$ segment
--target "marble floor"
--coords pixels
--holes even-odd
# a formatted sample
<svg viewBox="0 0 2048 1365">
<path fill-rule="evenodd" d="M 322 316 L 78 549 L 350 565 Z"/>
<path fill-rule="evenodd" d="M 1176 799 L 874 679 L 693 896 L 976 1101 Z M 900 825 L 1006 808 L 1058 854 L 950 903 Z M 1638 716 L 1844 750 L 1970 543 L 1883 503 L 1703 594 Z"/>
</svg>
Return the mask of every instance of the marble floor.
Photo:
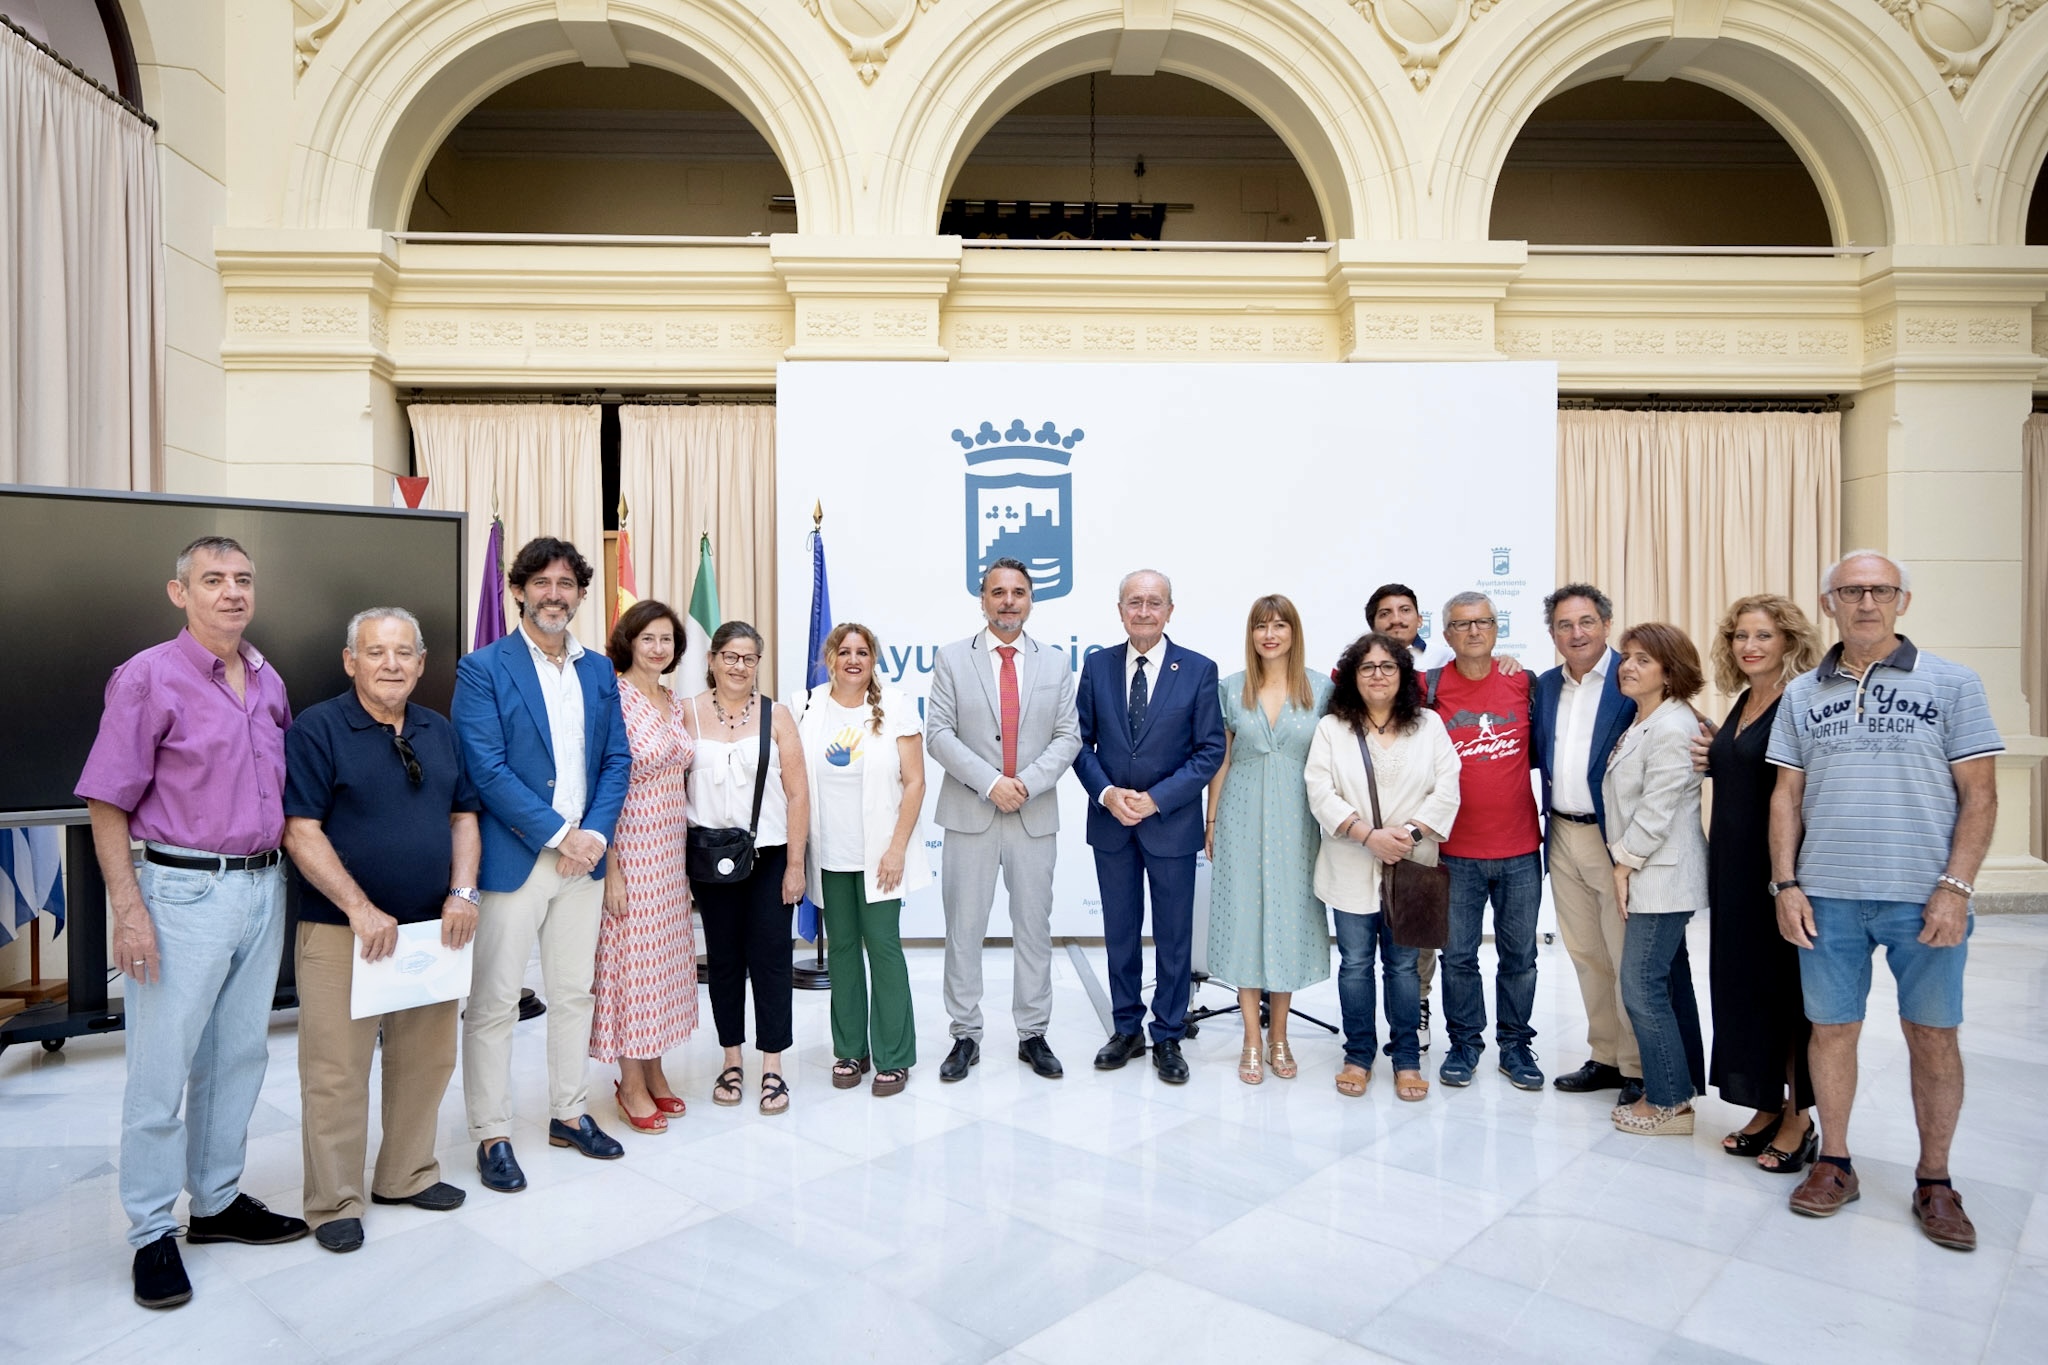
<svg viewBox="0 0 2048 1365">
<path fill-rule="evenodd" d="M 1887 1361 L 2040 1360 L 2048 1325 L 2048 1070 L 2048 919 L 1985 918 L 1974 936 L 1963 1038 L 1971 1087 L 1953 1162 L 1983 1245 L 1967 1256 L 1925 1242 L 1907 1210 L 1914 1145 L 1904 1053 L 1880 969 L 1854 1133 L 1865 1198 L 1829 1222 L 1787 1213 L 1789 1182 L 1721 1154 L 1716 1139 L 1741 1116 L 1709 1098 L 1694 1139 L 1624 1137 L 1606 1122 L 1610 1099 L 1516 1092 L 1487 1064 L 1471 1088 L 1400 1104 L 1383 1065 L 1363 1101 L 1335 1094 L 1336 1041 L 1297 1022 L 1301 1078 L 1249 1088 L 1236 1081 L 1237 1021 L 1220 1019 L 1188 1044 L 1193 1082 L 1170 1089 L 1142 1065 L 1098 1075 L 1087 1064 L 1102 1035 L 1080 975 L 1060 956 L 1052 1043 L 1069 1067 L 1065 1080 L 1044 1082 L 1012 1059 L 1006 951 L 987 954 L 994 1032 L 968 1081 L 942 1086 L 935 1072 L 947 1045 L 937 949 L 912 949 L 922 1063 L 901 1097 L 831 1089 L 827 997 L 799 992 L 792 1109 L 778 1118 L 708 1102 L 718 1056 L 708 1026 L 668 1063 L 691 1108 L 664 1136 L 634 1135 L 613 1117 L 608 1070 L 592 1067 L 593 1112 L 628 1146 L 625 1160 L 601 1164 L 545 1145 L 541 1024 L 520 1026 L 516 1059 L 526 1193 L 497 1196 L 478 1185 L 456 1085 L 440 1112 L 445 1175 L 471 1192 L 457 1213 L 373 1207 L 363 1251 L 335 1257 L 308 1239 L 284 1247 L 199 1246 L 184 1253 L 197 1295 L 184 1309 L 151 1313 L 133 1305 L 115 1172 L 123 1064 L 119 1037 L 0 1053 L 0 1360 L 18 1361 L 576 1360 L 1150 1362 L 1252 1361 Z M 254 1119 L 244 1189 L 296 1213 L 301 1181 L 293 1016 L 273 1019 L 270 1074 Z M 1542 949 L 1537 1046 L 1549 1073 L 1583 1060 L 1576 990 L 1561 946 Z M 1333 981 L 1296 998 L 1306 1012 L 1335 1020 Z"/>
</svg>

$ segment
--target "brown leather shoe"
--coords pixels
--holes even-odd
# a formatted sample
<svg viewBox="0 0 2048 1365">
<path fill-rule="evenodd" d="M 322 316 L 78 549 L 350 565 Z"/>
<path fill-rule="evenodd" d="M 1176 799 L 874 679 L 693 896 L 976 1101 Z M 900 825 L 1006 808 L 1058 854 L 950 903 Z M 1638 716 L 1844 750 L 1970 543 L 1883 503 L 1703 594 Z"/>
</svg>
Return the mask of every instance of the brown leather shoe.
<svg viewBox="0 0 2048 1365">
<path fill-rule="evenodd" d="M 1789 1205 L 1793 1212 L 1812 1217 L 1831 1217 L 1847 1204 L 1860 1198 L 1860 1180 L 1853 1171 L 1846 1171 L 1832 1162 L 1817 1161 L 1789 1198 Z"/>
<path fill-rule="evenodd" d="M 1922 1230 L 1930 1240 L 1941 1246 L 1961 1251 L 1974 1251 L 1977 1241 L 1975 1227 L 1964 1211 L 1960 1195 L 1950 1187 L 1937 1185 L 1923 1185 L 1916 1188 L 1912 1200 L 1912 1209 Z"/>
</svg>

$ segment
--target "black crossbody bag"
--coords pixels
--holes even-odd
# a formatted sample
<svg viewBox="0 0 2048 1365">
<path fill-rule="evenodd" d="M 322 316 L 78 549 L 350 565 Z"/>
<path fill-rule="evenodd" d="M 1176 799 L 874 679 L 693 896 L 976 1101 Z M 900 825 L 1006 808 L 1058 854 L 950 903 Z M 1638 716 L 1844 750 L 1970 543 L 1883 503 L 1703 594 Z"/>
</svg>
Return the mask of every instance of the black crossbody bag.
<svg viewBox="0 0 2048 1365">
<path fill-rule="evenodd" d="M 1443 949 L 1448 943 L 1449 870 L 1440 863 L 1429 865 L 1406 859 L 1391 865 L 1380 865 L 1380 899 L 1394 943 L 1405 948 Z M 1374 766 L 1367 739 L 1361 734 L 1358 741 L 1366 772 L 1375 829 L 1383 826 Z"/>
<path fill-rule="evenodd" d="M 690 827 L 686 835 L 686 874 L 689 880 L 715 884 L 730 884 L 745 881 L 753 871 L 756 853 L 755 843 L 768 774 L 774 701 L 763 694 L 760 743 L 750 825 L 747 829 Z"/>
</svg>

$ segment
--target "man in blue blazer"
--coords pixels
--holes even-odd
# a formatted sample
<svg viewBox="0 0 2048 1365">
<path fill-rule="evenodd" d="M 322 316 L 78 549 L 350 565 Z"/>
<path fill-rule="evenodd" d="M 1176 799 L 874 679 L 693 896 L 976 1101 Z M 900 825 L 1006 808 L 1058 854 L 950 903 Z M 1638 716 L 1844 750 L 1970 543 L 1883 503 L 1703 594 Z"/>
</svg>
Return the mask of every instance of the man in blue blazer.
<svg viewBox="0 0 2048 1365">
<path fill-rule="evenodd" d="M 1151 1031 L 1154 1066 L 1163 1081 L 1181 1085 L 1189 1076 L 1180 1048 L 1191 985 L 1191 949 L 1195 860 L 1204 843 L 1202 796 L 1226 753 L 1215 663 L 1164 638 L 1173 607 L 1170 581 L 1154 570 L 1129 573 L 1120 584 L 1118 607 L 1129 641 L 1087 657 L 1077 696 L 1082 745 L 1074 767 L 1090 798 L 1086 835 L 1097 864 L 1115 1029 L 1094 1060 L 1097 1069 L 1116 1069 L 1143 1052 L 1142 949 L 1146 883 L 1151 893 L 1155 975 Z"/>
<path fill-rule="evenodd" d="M 1543 602 L 1552 641 L 1565 662 L 1537 679 L 1532 707 L 1531 757 L 1541 773 L 1547 823 L 1546 854 L 1559 930 L 1576 971 L 1588 1019 L 1589 1060 L 1576 1070 L 1553 1078 L 1556 1089 L 1579 1093 L 1621 1088 L 1620 1103 L 1631 1104 L 1641 1095 L 1642 1065 L 1634 1034 L 1621 1000 L 1618 973 L 1623 951 L 1623 924 L 1615 898 L 1612 860 L 1605 843 L 1602 780 L 1609 756 L 1636 713 L 1636 705 L 1621 692 L 1618 680 L 1619 656 L 1607 645 L 1613 611 L 1607 595 L 1588 583 L 1562 585 Z"/>
<path fill-rule="evenodd" d="M 624 1149 L 589 1118 L 585 1077 L 606 854 L 626 793 L 631 761 L 613 667 L 602 653 L 586 650 L 568 631 L 593 576 L 592 566 L 566 541 L 543 536 L 526 543 L 507 570 L 507 583 L 520 611 L 520 628 L 460 660 L 451 711 L 466 765 L 482 801 L 481 907 L 474 944 L 472 985 L 464 1022 L 464 1088 L 470 1137 L 478 1142 L 479 1172 L 487 1189 L 518 1191 L 527 1183 L 512 1150 L 511 1048 L 525 966 L 537 939 L 548 1000 L 549 1141 L 600 1159 L 617 1159 Z"/>
</svg>

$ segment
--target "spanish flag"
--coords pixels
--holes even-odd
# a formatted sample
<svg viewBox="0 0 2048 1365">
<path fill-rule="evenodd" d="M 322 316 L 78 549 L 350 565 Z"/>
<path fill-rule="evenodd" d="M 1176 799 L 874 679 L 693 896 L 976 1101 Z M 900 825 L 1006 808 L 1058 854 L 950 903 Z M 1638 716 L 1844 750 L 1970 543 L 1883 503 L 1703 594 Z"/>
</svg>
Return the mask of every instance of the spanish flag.
<svg viewBox="0 0 2048 1365">
<path fill-rule="evenodd" d="M 615 625 L 619 617 L 638 602 L 636 577 L 631 552 L 625 505 L 622 500 L 620 506 L 620 527 L 617 544 L 617 586 L 609 624 Z"/>
</svg>

